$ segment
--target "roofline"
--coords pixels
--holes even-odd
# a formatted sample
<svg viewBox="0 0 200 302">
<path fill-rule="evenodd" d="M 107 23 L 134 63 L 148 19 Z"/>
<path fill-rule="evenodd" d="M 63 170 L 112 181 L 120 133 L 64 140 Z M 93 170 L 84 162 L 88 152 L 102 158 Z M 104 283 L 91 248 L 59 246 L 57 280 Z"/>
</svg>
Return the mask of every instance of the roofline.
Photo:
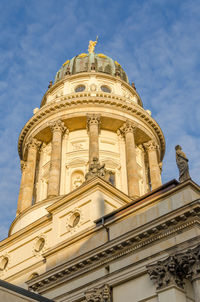
<svg viewBox="0 0 200 302">
<path fill-rule="evenodd" d="M 53 300 L 51 300 L 38 294 L 31 292 L 25 289 L 20 287 L 7 282 L 3 280 L 0 280 L 0 287 L 6 288 L 7 289 L 11 291 L 19 294 L 23 296 L 28 297 L 36 301 L 43 302 L 53 302 Z"/>
</svg>

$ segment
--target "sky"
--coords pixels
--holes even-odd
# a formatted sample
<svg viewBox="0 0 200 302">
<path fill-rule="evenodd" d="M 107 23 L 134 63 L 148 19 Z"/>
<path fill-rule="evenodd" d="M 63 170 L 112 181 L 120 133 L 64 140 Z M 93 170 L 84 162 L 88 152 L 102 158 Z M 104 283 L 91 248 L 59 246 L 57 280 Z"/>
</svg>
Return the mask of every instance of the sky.
<svg viewBox="0 0 200 302">
<path fill-rule="evenodd" d="M 19 134 L 26 122 L 32 117 L 34 108 L 39 107 L 42 98 L 47 89 L 49 81 L 54 79 L 56 73 L 63 63 L 74 56 L 87 51 L 89 40 L 94 40 L 98 34 L 99 39 L 96 49 L 96 53 L 103 53 L 118 61 L 127 73 L 130 81 L 135 83 L 137 90 L 141 97 L 145 108 L 152 112 L 152 116 L 159 124 L 165 136 L 166 142 L 166 152 L 163 164 L 162 179 L 164 183 L 174 178 L 178 179 L 178 170 L 176 166 L 174 146 L 180 144 L 189 159 L 190 175 L 196 183 L 200 184 L 200 138 L 199 134 L 200 126 L 200 31 L 200 0 L 117 0 L 113 1 L 105 0 L 56 0 L 18 0 L 10 1 L 0 0 L 0 135 L 0 240 L 6 237 L 11 223 L 15 217 L 21 175 L 17 144 Z"/>
</svg>

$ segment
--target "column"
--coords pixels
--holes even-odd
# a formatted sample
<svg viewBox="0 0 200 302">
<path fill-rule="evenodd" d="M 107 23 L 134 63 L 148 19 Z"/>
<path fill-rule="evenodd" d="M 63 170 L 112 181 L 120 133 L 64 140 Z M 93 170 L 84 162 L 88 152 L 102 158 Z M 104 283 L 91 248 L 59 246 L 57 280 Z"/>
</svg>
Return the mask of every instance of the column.
<svg viewBox="0 0 200 302">
<path fill-rule="evenodd" d="M 62 135 L 66 129 L 63 122 L 60 120 L 57 121 L 50 124 L 50 128 L 52 132 L 52 145 L 51 158 L 49 175 L 48 190 L 48 197 L 58 196 L 59 194 L 60 180 L 60 176 L 61 170 L 60 172 L 61 166 L 61 151 L 62 139 Z"/>
<path fill-rule="evenodd" d="M 152 190 L 162 185 L 160 168 L 158 163 L 157 150 L 159 148 L 155 141 L 152 140 L 144 144 L 145 149 L 147 150 L 149 162 L 150 175 L 151 181 L 151 186 Z"/>
<path fill-rule="evenodd" d="M 176 256 L 171 256 L 166 259 L 162 261 L 159 261 L 155 264 L 147 266 L 147 271 L 149 275 L 151 280 L 153 281 L 156 286 L 157 293 L 159 302 L 185 302 L 187 301 L 186 296 L 184 289 L 184 283 L 183 279 L 185 278 L 184 273 L 184 269 L 183 271 L 179 260 L 177 256 L 175 255 Z"/>
<path fill-rule="evenodd" d="M 126 194 L 128 194 L 127 179 L 126 161 L 126 152 L 125 148 L 124 135 L 123 136 L 120 130 L 117 130 L 118 139 L 119 149 L 120 158 L 121 170 L 120 181 L 121 179 L 120 185 L 120 189 Z"/>
<path fill-rule="evenodd" d="M 18 200 L 17 209 L 16 215 L 19 215 L 22 211 L 23 204 L 23 200 L 24 190 L 25 182 L 26 176 L 25 178 L 27 163 L 24 161 L 22 159 L 20 163 L 21 167 L 21 171 L 22 175 L 21 178 L 21 182 L 20 187 Z"/>
<path fill-rule="evenodd" d="M 68 189 L 67 191 L 66 181 L 66 158 L 67 146 L 69 134 L 69 130 L 66 130 L 63 136 L 62 142 L 61 163 L 62 163 L 61 168 L 61 181 L 62 179 L 60 186 L 60 194 L 63 195 L 70 191 Z M 69 182 L 69 180 L 67 180 L 68 184 Z"/>
<path fill-rule="evenodd" d="M 199 278 L 193 279 L 192 283 L 194 292 L 195 302 L 200 302 L 200 275 Z"/>
<path fill-rule="evenodd" d="M 21 212 L 32 205 L 33 191 L 34 187 L 35 173 L 36 166 L 37 152 L 41 144 L 41 142 L 34 138 L 31 138 L 27 144 L 28 152 L 27 160 L 25 168 L 24 174 L 22 177 L 22 187 L 20 187 L 20 195 L 21 201 L 19 202 L 20 206 L 19 205 Z"/>
<path fill-rule="evenodd" d="M 126 157 L 127 176 L 128 186 L 128 192 L 130 197 L 133 198 L 138 198 L 136 197 L 140 196 L 139 185 L 138 169 L 137 166 L 136 157 L 135 138 L 136 124 L 128 121 L 126 121 L 126 122 L 120 129 L 120 130 L 124 135 L 125 139 Z"/>
<path fill-rule="evenodd" d="M 194 293 L 195 301 L 196 302 L 200 302 L 200 245 L 199 245 L 193 249 L 190 249 L 186 251 L 187 252 L 183 254 L 184 261 L 183 262 L 185 261 L 187 266 L 188 266 L 188 269 L 186 278 L 190 280 L 192 284 Z"/>
<path fill-rule="evenodd" d="M 89 162 L 90 164 L 93 160 L 93 158 L 95 158 L 99 159 L 99 141 L 100 123 L 100 115 L 92 114 L 93 115 L 88 114 L 87 117 L 87 127 L 89 135 Z"/>
</svg>

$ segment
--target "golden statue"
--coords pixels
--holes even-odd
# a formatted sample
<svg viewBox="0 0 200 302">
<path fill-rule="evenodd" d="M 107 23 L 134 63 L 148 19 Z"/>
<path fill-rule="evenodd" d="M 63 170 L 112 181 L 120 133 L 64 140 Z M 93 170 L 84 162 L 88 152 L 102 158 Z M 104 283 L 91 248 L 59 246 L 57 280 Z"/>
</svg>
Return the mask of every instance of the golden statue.
<svg viewBox="0 0 200 302">
<path fill-rule="evenodd" d="M 92 41 L 92 40 L 89 41 L 88 52 L 90 53 L 94 53 L 94 50 L 98 40 L 98 35 L 96 38 L 96 41 Z"/>
</svg>

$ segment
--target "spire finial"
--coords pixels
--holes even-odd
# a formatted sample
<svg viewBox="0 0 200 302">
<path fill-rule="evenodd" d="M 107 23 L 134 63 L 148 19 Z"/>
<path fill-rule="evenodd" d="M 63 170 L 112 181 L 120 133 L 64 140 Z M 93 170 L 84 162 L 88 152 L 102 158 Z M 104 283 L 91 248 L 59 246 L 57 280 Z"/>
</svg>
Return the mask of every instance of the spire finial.
<svg viewBox="0 0 200 302">
<path fill-rule="evenodd" d="M 92 40 L 89 41 L 88 52 L 90 53 L 94 53 L 94 50 L 98 40 L 98 35 L 96 38 L 96 41 L 92 41 Z"/>
</svg>

